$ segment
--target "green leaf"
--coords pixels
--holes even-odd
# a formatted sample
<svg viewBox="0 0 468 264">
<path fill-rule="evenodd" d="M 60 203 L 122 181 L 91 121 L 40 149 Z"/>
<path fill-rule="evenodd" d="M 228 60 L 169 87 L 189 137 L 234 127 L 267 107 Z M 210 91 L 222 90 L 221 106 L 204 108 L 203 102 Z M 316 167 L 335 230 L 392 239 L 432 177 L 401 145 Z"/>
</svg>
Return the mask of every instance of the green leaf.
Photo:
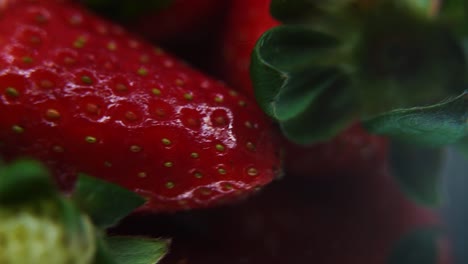
<svg viewBox="0 0 468 264">
<path fill-rule="evenodd" d="M 393 249 L 387 263 L 390 264 L 414 264 L 418 263 L 425 264 L 438 264 L 438 253 L 437 240 L 440 234 L 439 230 L 435 228 L 425 228 L 412 231 L 401 238 L 397 243 Z"/>
<path fill-rule="evenodd" d="M 253 53 L 251 67 L 251 75 L 255 89 L 255 93 L 257 100 L 266 113 L 278 120 L 286 120 L 303 112 L 341 73 L 334 64 L 339 60 L 339 56 L 333 52 L 338 43 L 337 39 L 326 34 L 313 30 L 308 27 L 299 25 L 295 26 L 279 26 L 264 33 L 257 43 Z"/>
<path fill-rule="evenodd" d="M 256 98 L 262 109 L 279 123 L 284 133 L 290 140 L 300 144 L 307 144 L 329 139 L 341 131 L 354 116 L 364 120 L 371 132 L 422 145 L 439 146 L 455 143 L 466 134 L 467 117 L 463 100 L 452 99 L 437 103 L 447 98 L 462 93 L 467 79 L 464 73 L 466 69 L 462 44 L 447 27 L 447 23 L 437 17 L 436 0 L 401 1 L 382 1 L 373 5 L 361 3 L 354 7 L 349 1 L 272 0 L 270 8 L 274 17 L 290 25 L 282 25 L 264 33 L 253 50 L 250 70 Z M 310 18 L 305 10 L 319 10 L 319 18 Z M 326 93 L 334 88 L 335 93 Z"/>
<path fill-rule="evenodd" d="M 292 73 L 289 77 L 288 83 L 281 88 L 277 95 L 277 101 L 274 110 L 274 114 L 277 119 L 281 121 L 290 119 L 303 113 L 308 110 L 309 107 L 313 106 L 313 102 L 318 102 L 324 93 L 333 86 L 335 86 L 339 83 L 338 79 L 344 77 L 333 69 L 312 69 L 302 72 Z"/>
<path fill-rule="evenodd" d="M 48 170 L 39 162 L 31 160 L 19 160 L 11 164 L 0 167 L 0 204 L 5 203 L 11 203 L 24 202 L 30 200 L 37 200 L 38 198 L 51 197 L 55 197 L 56 193 L 55 187 L 51 181 Z"/>
<path fill-rule="evenodd" d="M 346 127 L 357 114 L 356 98 L 350 87 L 349 79 L 339 68 L 346 60 L 339 48 L 337 39 L 327 34 L 316 31 L 306 26 L 294 25 L 296 26 L 279 26 L 265 33 L 258 41 L 252 56 L 251 73 L 257 100 L 264 111 L 278 121 L 286 137 L 297 144 L 309 144 L 330 139 Z"/>
<path fill-rule="evenodd" d="M 327 34 L 316 31 L 306 26 L 296 25 L 294 26 L 279 26 L 265 33 L 258 41 L 252 56 L 251 74 L 255 89 L 256 98 L 263 110 L 279 122 L 284 133 L 291 141 L 302 144 L 308 144 L 329 139 L 350 123 L 357 110 L 353 93 L 349 89 L 349 83 L 346 77 L 339 69 L 339 64 L 346 60 L 341 55 L 337 39 Z"/>
<path fill-rule="evenodd" d="M 357 107 L 353 98 L 354 95 L 350 89 L 347 89 L 346 80 L 337 78 L 332 81 L 324 92 L 318 96 L 316 103 L 309 106 L 306 111 L 288 120 L 279 122 L 283 133 L 289 140 L 296 143 L 305 145 L 315 143 L 328 141 L 351 124 L 355 119 L 357 111 Z"/>
<path fill-rule="evenodd" d="M 452 30 L 456 32 L 461 36 L 468 37 L 468 3 L 464 0 L 445 0 L 441 2 L 439 9 L 439 15 L 444 23 L 450 24 Z"/>
<path fill-rule="evenodd" d="M 433 105 L 449 97 L 459 95 L 466 87 L 466 64 L 461 46 L 458 40 L 441 24 L 418 18 L 394 8 L 390 8 L 376 13 L 367 19 L 363 31 L 360 42 L 355 49 L 356 66 L 352 67 L 358 70 L 353 75 L 354 89 L 361 95 L 362 115 L 365 119 L 394 110 Z"/>
<path fill-rule="evenodd" d="M 144 204 L 145 199 L 138 195 L 128 190 L 114 184 L 95 178 L 84 175 L 80 175 L 74 193 L 72 194 L 72 198 L 79 207 L 90 216 L 95 224 L 96 225 L 102 228 L 107 228 L 114 225 L 124 217 L 140 206 Z"/>
<path fill-rule="evenodd" d="M 440 201 L 440 183 L 442 172 L 442 167 L 444 159 L 444 150 L 440 148 L 429 148 L 397 141 L 390 141 L 390 152 L 389 165 L 392 175 L 396 177 L 402 188 L 409 196 L 417 202 L 425 205 L 432 206 L 438 205 Z"/>
<path fill-rule="evenodd" d="M 70 235 L 67 237 L 77 240 L 85 240 L 85 238 L 88 234 L 89 231 L 86 228 L 82 218 L 81 212 L 67 199 L 62 198 L 57 200 L 60 206 L 60 213 L 61 219 Z"/>
<path fill-rule="evenodd" d="M 107 245 L 103 238 L 97 234 L 96 239 L 96 251 L 95 258 L 93 264 L 119 264 L 113 257 L 110 253 Z"/>
<path fill-rule="evenodd" d="M 108 246 L 108 255 L 114 260 L 116 264 L 153 264 L 159 262 L 165 255 L 168 251 L 169 241 L 165 240 L 144 238 L 126 237 L 108 237 L 104 239 Z"/>
<path fill-rule="evenodd" d="M 457 97 L 451 99 L 435 105 L 424 107 L 418 107 L 391 111 L 365 121 L 364 125 L 371 133 L 388 136 L 396 139 L 428 146 L 441 146 L 455 143 L 467 135 L 468 129 L 468 92 L 466 91 Z"/>
</svg>

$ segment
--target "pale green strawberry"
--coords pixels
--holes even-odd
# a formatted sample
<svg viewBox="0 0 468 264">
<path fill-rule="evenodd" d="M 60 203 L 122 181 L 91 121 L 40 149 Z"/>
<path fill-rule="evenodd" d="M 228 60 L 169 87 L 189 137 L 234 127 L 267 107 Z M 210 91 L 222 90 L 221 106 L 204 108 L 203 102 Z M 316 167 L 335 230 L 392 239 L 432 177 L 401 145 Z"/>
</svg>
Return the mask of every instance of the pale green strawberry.
<svg viewBox="0 0 468 264">
<path fill-rule="evenodd" d="M 82 228 L 79 237 L 67 231 L 67 227 L 60 217 L 58 205 L 50 201 L 41 201 L 39 204 L 13 207 L 0 207 L 0 263 L 5 264 L 28 264 L 32 263 L 41 264 L 92 264 L 96 251 L 96 238 L 94 232 L 94 228 L 89 218 L 85 215 L 81 214 L 77 220 L 80 222 Z"/>
<path fill-rule="evenodd" d="M 120 220 L 145 202 L 143 198 L 121 187 L 81 174 L 73 191 L 68 195 L 64 195 L 58 191 L 52 183 L 52 179 L 48 172 L 40 163 L 32 161 L 17 161 L 8 165 L 3 164 L 0 159 L 0 264 L 155 264 L 167 253 L 168 241 L 159 239 L 123 237 L 118 236 L 108 237 L 104 235 L 106 229 L 117 224 Z"/>
</svg>

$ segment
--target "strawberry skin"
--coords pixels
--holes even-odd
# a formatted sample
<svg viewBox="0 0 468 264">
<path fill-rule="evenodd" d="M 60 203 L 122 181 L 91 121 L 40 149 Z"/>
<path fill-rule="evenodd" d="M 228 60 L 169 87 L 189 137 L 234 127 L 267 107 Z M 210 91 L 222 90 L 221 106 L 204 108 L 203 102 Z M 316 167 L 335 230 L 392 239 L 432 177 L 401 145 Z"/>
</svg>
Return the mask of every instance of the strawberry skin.
<svg viewBox="0 0 468 264">
<path fill-rule="evenodd" d="M 387 139 L 367 133 L 359 124 L 355 124 L 328 142 L 316 144 L 309 146 L 297 145 L 283 138 L 284 156 L 284 163 L 285 169 L 289 174 L 303 176 L 312 175 L 317 178 L 333 175 L 349 175 L 350 172 L 357 173 L 365 173 L 370 170 L 372 171 L 378 169 L 385 170 L 380 164 L 387 159 Z"/>
<path fill-rule="evenodd" d="M 54 170 L 58 183 L 66 189 L 72 187 L 76 172 L 82 172 L 119 184 L 148 198 L 145 209 L 153 212 L 178 210 L 211 206 L 252 192 L 271 181 L 276 175 L 279 163 L 270 124 L 253 101 L 228 89 L 225 85 L 207 77 L 177 59 L 129 34 L 122 29 L 89 13 L 78 5 L 64 1 L 46 0 L 20 0 L 10 2 L 1 10 L 0 29 L 0 152 L 9 159 L 19 156 L 30 156 L 42 160 Z"/>
<path fill-rule="evenodd" d="M 251 53 L 259 37 L 267 30 L 275 26 L 279 25 L 279 22 L 272 18 L 269 12 L 269 8 L 271 0 L 234 0 L 229 9 L 229 13 L 227 17 L 224 35 L 222 37 L 222 53 L 220 57 L 221 74 L 226 81 L 235 88 L 244 92 L 248 95 L 253 96 L 253 87 L 250 79 L 249 68 L 251 57 Z"/>
</svg>

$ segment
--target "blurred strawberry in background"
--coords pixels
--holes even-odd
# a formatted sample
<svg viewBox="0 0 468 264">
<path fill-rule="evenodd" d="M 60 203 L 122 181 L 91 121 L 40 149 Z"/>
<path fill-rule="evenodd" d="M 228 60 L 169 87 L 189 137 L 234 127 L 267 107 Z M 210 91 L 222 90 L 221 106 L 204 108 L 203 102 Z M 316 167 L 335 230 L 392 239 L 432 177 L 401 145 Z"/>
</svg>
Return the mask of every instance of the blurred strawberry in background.
<svg viewBox="0 0 468 264">
<path fill-rule="evenodd" d="M 223 31 L 225 16 L 231 3 L 237 1 L 225 0 L 151 0 L 142 2 L 138 1 L 124 0 L 117 1 L 109 0 L 76 0 L 81 2 L 94 11 L 123 25 L 133 33 L 138 35 L 161 46 L 202 70 L 210 70 L 212 65 L 212 54 L 216 47 L 220 32 Z"/>
<path fill-rule="evenodd" d="M 434 211 L 415 205 L 400 192 L 399 187 L 391 176 L 377 169 L 351 174 L 342 173 L 338 175 L 327 174 L 328 177 L 314 180 L 286 176 L 283 180 L 273 183 L 256 196 L 241 204 L 217 209 L 163 216 L 148 216 L 140 215 L 126 220 L 116 231 L 131 234 L 150 234 L 154 236 L 173 237 L 173 245 L 171 253 L 162 262 L 166 264 L 190 263 L 194 264 L 225 263 L 268 264 L 277 263 L 386 264 L 391 252 L 405 235 L 420 228 L 431 227 L 440 225 L 439 217 Z M 447 243 L 443 241 L 440 245 L 439 264 L 449 264 Z"/>
</svg>

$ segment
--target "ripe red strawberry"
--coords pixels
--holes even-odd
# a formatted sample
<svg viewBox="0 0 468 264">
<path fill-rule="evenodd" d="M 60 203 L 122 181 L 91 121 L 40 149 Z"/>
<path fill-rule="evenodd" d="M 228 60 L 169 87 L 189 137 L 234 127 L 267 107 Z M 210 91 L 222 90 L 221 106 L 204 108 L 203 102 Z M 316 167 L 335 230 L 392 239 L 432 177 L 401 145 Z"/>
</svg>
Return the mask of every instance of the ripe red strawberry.
<svg viewBox="0 0 468 264">
<path fill-rule="evenodd" d="M 385 138 L 367 133 L 359 124 L 355 124 L 328 142 L 316 144 L 309 146 L 298 145 L 290 142 L 286 139 L 282 140 L 285 153 L 284 160 L 285 171 L 294 175 L 301 175 L 305 176 L 310 175 L 317 177 L 335 175 L 349 175 L 349 171 L 364 173 L 369 170 L 375 170 L 376 168 L 385 169 L 379 164 L 387 158 L 386 147 L 388 142 Z"/>
<path fill-rule="evenodd" d="M 257 40 L 265 31 L 279 24 L 280 23 L 273 19 L 269 12 L 269 8 L 271 0 L 234 0 L 230 6 L 222 41 L 222 53 L 220 57 L 221 61 L 221 74 L 226 81 L 234 87 L 245 92 L 249 95 L 253 95 L 253 87 L 250 80 L 249 67 L 251 58 L 251 54 Z"/>
<path fill-rule="evenodd" d="M 146 209 L 153 211 L 172 211 L 187 208 L 207 207 L 254 191 L 274 178 L 278 164 L 270 125 L 254 102 L 230 90 L 221 83 L 207 77 L 159 49 L 151 46 L 116 26 L 89 13 L 76 4 L 57 0 L 16 0 L 2 6 L 0 22 L 0 127 L 1 153 L 8 158 L 19 156 L 31 156 L 44 161 L 55 170 L 56 178 L 62 186 L 71 187 L 75 172 L 82 172 L 117 183 L 148 198 Z"/>
<path fill-rule="evenodd" d="M 386 264 L 392 250 L 401 238 L 410 232 L 421 228 L 441 225 L 437 212 L 414 204 L 400 191 L 398 185 L 391 176 L 374 169 L 363 173 L 349 173 L 343 172 L 337 177 L 311 181 L 303 178 L 287 177 L 266 187 L 260 194 L 242 204 L 197 212 L 178 214 L 171 216 L 132 217 L 126 220 L 115 232 L 120 232 L 139 235 L 148 233 L 157 237 L 164 236 L 173 237 L 171 251 L 162 263 L 167 264 L 187 263 L 198 264 L 225 263 L 274 264 L 279 263 Z M 450 264 L 447 246 L 442 240 L 439 264 Z"/>
</svg>

